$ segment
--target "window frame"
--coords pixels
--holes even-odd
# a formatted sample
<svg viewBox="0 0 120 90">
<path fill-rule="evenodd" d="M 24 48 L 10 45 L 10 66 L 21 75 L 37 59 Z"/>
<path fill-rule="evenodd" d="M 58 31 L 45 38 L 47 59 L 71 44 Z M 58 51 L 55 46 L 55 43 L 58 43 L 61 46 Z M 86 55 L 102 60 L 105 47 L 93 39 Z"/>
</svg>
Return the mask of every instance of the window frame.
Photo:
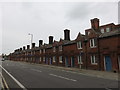
<svg viewBox="0 0 120 90">
<path fill-rule="evenodd" d="M 52 56 L 54 57 L 52 58 L 54 63 L 56 62 L 56 56 Z"/>
<path fill-rule="evenodd" d="M 110 31 L 110 29 L 108 26 L 106 29 L 106 32 L 111 32 Z M 109 30 L 109 31 L 108 31 L 108 30 Z"/>
<path fill-rule="evenodd" d="M 97 61 L 97 56 L 96 55 L 92 55 L 90 56 L 91 62 L 91 64 L 97 65 L 98 64 Z"/>
<path fill-rule="evenodd" d="M 46 49 L 43 49 L 43 53 L 46 53 Z"/>
<path fill-rule="evenodd" d="M 91 40 L 90 38 L 90 46 L 91 48 L 95 48 L 97 45 L 97 39 L 96 38 L 92 38 Z"/>
<path fill-rule="evenodd" d="M 39 53 L 41 54 L 42 53 L 42 49 L 40 49 Z"/>
<path fill-rule="evenodd" d="M 53 52 L 56 52 L 56 47 L 53 47 Z"/>
<path fill-rule="evenodd" d="M 63 57 L 61 56 L 59 56 L 59 63 L 63 63 Z"/>
<path fill-rule="evenodd" d="M 77 47 L 78 49 L 82 49 L 82 41 L 78 41 L 77 43 Z"/>
<path fill-rule="evenodd" d="M 101 33 L 105 33 L 105 29 L 103 28 L 101 28 Z"/>
<path fill-rule="evenodd" d="M 62 45 L 59 46 L 59 51 L 62 51 Z"/>
</svg>

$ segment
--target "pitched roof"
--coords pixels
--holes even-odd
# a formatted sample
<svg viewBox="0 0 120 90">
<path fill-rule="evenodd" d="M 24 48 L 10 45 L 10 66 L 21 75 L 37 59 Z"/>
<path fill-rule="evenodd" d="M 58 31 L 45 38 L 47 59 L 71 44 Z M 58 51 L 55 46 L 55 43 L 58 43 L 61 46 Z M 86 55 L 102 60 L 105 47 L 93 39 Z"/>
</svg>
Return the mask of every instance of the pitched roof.
<svg viewBox="0 0 120 90">
<path fill-rule="evenodd" d="M 120 35 L 120 30 L 118 30 L 120 29 L 109 32 L 104 33 L 99 36 L 99 38 L 107 37 L 111 36 Z"/>
</svg>

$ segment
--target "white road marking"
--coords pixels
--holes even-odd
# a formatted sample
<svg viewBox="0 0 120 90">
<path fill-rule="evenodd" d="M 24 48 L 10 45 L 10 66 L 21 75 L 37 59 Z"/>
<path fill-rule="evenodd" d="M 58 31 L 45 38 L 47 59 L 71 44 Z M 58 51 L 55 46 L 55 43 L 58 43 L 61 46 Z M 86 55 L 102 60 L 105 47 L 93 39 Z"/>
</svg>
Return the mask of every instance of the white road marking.
<svg viewBox="0 0 120 90">
<path fill-rule="evenodd" d="M 1 68 L 13 79 L 23 90 L 28 90 L 16 79 L 5 69 L 0 65 Z"/>
<path fill-rule="evenodd" d="M 30 69 L 37 72 L 42 72 L 42 71 L 34 69 Z"/>
<path fill-rule="evenodd" d="M 107 88 L 104 89 L 111 90 L 113 89 Z"/>
<path fill-rule="evenodd" d="M 60 76 L 53 74 L 49 74 L 49 75 L 57 77 L 64 79 L 73 81 L 77 81 L 78 80 L 68 78 L 61 76 Z"/>
</svg>

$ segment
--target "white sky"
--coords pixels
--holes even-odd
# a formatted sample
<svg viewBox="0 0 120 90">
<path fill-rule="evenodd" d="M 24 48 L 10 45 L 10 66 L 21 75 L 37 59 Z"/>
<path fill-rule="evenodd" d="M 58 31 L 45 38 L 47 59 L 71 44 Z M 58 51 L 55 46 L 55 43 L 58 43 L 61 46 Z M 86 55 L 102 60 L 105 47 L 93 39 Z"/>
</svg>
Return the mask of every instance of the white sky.
<svg viewBox="0 0 120 90">
<path fill-rule="evenodd" d="M 83 2 L 78 2 L 79 0 L 72 1 L 72 0 L 64 2 L 61 1 L 63 0 L 59 0 L 59 2 L 52 0 L 52 2 L 49 2 L 46 0 L 43 2 L 36 0 L 33 3 L 33 0 L 27 1 L 29 0 L 24 0 L 27 2 L 23 2 L 22 0 L 15 1 L 17 0 L 12 0 L 11 2 L 7 0 L 3 1 L 5 2 L 1 1 L 0 6 L 0 37 L 1 35 L 0 44 L 0 55 L 1 53 L 5 53 L 7 54 L 14 51 L 15 49 L 20 48 L 29 44 L 30 44 L 30 37 L 27 33 L 32 33 L 34 37 L 32 41 L 36 43 L 36 46 L 38 46 L 38 42 L 41 38 L 43 41 L 43 43 L 48 43 L 48 38 L 50 35 L 54 36 L 54 40 L 60 41 L 59 40 L 60 38 L 64 38 L 64 32 L 63 34 L 64 29 L 70 29 L 70 36 L 71 40 L 75 39 L 80 31 L 82 33 L 84 34 L 84 30 L 90 28 L 90 19 L 96 18 L 96 17 L 100 19 L 100 25 L 108 24 L 109 23 L 113 23 L 118 24 L 118 4 L 117 0 L 108 0 L 109 2 L 105 0 L 103 1 L 105 2 L 96 2 L 92 0 L 94 2 L 88 2 L 88 0 L 86 0 Z"/>
</svg>

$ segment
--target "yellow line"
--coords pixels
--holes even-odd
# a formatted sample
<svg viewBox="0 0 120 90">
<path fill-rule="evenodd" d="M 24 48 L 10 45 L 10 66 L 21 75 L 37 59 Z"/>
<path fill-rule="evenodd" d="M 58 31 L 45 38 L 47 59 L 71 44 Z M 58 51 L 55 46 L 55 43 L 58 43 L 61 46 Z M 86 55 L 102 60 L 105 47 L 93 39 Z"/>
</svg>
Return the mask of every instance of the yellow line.
<svg viewBox="0 0 120 90">
<path fill-rule="evenodd" d="M 2 87 L 5 88 L 6 87 L 7 90 L 9 90 L 9 88 L 6 82 L 6 81 L 1 73 L 0 74 L 5 85 L 6 86 L 4 87 L 2 82 Z"/>
</svg>

